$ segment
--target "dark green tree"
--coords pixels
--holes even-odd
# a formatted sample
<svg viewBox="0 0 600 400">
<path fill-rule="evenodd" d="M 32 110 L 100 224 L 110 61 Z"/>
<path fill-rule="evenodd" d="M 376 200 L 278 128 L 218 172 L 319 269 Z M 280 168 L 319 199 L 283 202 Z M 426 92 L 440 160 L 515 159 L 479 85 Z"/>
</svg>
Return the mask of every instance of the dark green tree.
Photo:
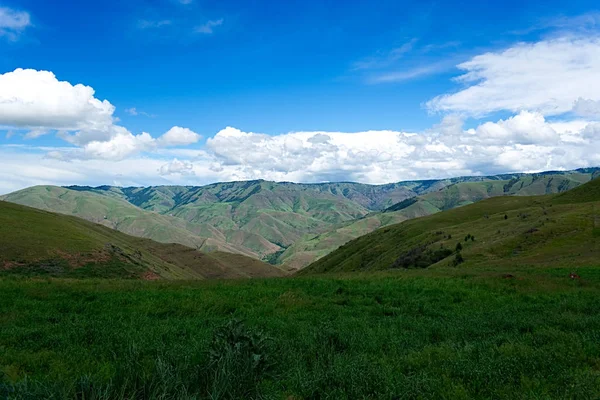
<svg viewBox="0 0 600 400">
<path fill-rule="evenodd" d="M 459 251 L 458 254 L 457 252 L 453 261 L 453 266 L 457 266 L 462 263 L 464 262 L 464 258 L 463 258 L 461 253 Z"/>
</svg>

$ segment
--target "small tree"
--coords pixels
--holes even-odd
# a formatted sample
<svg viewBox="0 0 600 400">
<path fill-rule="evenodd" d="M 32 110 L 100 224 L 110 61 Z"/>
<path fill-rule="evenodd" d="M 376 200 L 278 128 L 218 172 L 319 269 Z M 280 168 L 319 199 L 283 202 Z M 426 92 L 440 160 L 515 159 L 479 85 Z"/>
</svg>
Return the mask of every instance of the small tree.
<svg viewBox="0 0 600 400">
<path fill-rule="evenodd" d="M 504 219 L 507 220 L 508 218 L 508 217 L 505 213 Z"/>
<path fill-rule="evenodd" d="M 464 258 L 462 256 L 460 252 L 457 252 L 453 261 L 453 266 L 455 266 L 455 267 L 464 262 Z"/>
<path fill-rule="evenodd" d="M 459 242 L 458 242 L 455 249 L 455 250 L 458 254 L 463 248 L 462 244 Z"/>
</svg>

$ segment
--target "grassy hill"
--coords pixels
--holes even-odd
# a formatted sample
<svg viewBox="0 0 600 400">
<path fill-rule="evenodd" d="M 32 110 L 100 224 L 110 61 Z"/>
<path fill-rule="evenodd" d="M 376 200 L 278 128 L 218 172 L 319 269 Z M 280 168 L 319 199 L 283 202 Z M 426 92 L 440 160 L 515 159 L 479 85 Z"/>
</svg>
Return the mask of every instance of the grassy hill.
<svg viewBox="0 0 600 400">
<path fill-rule="evenodd" d="M 38 210 L 0 200 L 0 275 L 38 275 L 75 278 L 94 277 L 158 279 L 188 279 L 237 278 L 261 276 L 283 276 L 282 272 L 277 268 L 245 256 L 219 252 L 206 254 L 178 244 L 164 244 L 123 234 L 112 229 L 77 218 Z"/>
<path fill-rule="evenodd" d="M 117 196 L 103 195 L 93 192 L 72 190 L 65 188 L 53 186 L 36 186 L 4 196 L 3 200 L 57 213 L 76 216 L 134 236 L 142 237 L 165 243 L 175 243 L 205 251 L 223 251 L 247 255 L 256 258 L 258 255 L 242 246 L 237 246 L 231 243 L 227 243 L 225 237 L 220 232 L 205 225 L 192 223 L 167 215 L 163 215 L 142 209 Z"/>
<path fill-rule="evenodd" d="M 558 265 L 569 266 L 575 269 L 581 266 L 592 264 L 600 258 L 600 245 L 597 238 L 600 206 L 600 178 L 562 194 L 530 197 L 496 197 L 466 206 L 386 227 L 354 240 L 312 264 L 303 273 L 316 273 L 338 271 L 354 271 L 451 266 L 460 261 L 457 256 L 456 246 L 462 247 L 460 254 L 464 262 L 460 268 L 483 264 L 491 269 L 498 265 L 526 265 L 534 267 Z"/>
<path fill-rule="evenodd" d="M 382 212 L 370 214 L 363 218 L 342 225 L 322 234 L 306 236 L 297 241 L 278 257 L 279 261 L 292 269 L 300 269 L 330 253 L 351 240 L 360 237 L 377 229 L 411 219 L 434 214 L 439 212 L 474 203 L 489 198 L 503 196 L 525 196 L 552 193 L 560 193 L 577 187 L 593 178 L 595 169 L 564 173 L 557 172 L 538 174 L 521 174 L 514 176 L 499 176 L 494 179 L 488 179 L 476 181 L 460 181 L 460 177 L 453 182 L 437 190 L 406 199 L 389 207 Z"/>
<path fill-rule="evenodd" d="M 47 186 L 30 188 L 4 196 L 5 200 L 42 209 L 81 217 L 127 233 L 165 243 L 176 243 L 206 251 L 220 251 L 241 254 L 282 265 L 289 269 L 299 269 L 328 254 L 350 240 L 391 224 L 453 208 L 496 196 L 559 193 L 575 187 L 590 180 L 600 169 L 586 169 L 574 171 L 527 174 L 514 174 L 479 177 L 460 177 L 451 179 L 403 182 L 384 185 L 368 185 L 353 183 L 296 184 L 259 181 L 220 183 L 200 187 L 186 186 L 163 186 L 143 188 L 122 188 L 109 186 L 60 188 Z"/>
</svg>

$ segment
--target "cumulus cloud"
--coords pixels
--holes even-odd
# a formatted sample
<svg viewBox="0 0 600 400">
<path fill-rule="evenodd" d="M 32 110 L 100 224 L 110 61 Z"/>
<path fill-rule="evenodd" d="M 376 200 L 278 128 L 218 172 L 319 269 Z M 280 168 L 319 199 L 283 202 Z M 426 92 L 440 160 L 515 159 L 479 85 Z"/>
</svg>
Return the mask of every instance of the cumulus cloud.
<svg viewBox="0 0 600 400">
<path fill-rule="evenodd" d="M 584 99 L 580 97 L 575 102 L 573 108 L 573 112 L 577 115 L 584 117 L 600 117 L 600 101 L 596 101 L 588 99 Z"/>
<path fill-rule="evenodd" d="M 115 124 L 116 120 L 113 116 L 116 107 L 106 100 L 100 100 L 94 97 L 95 92 L 91 87 L 58 80 L 54 74 L 48 71 L 41 71 L 19 69 L 0 75 L 0 127 L 29 130 L 23 137 L 33 139 L 57 130 L 57 136 L 77 147 L 51 151 L 49 157 L 62 160 L 91 159 L 121 160 L 139 153 L 167 147 L 184 146 L 197 142 L 201 136 L 187 128 L 175 126 L 157 139 L 147 133 L 133 134 L 124 127 Z M 135 108 L 128 111 L 133 114 L 138 113 Z"/>
<path fill-rule="evenodd" d="M 106 184 L 117 180 L 117 175 L 124 174 L 119 181 L 138 185 L 161 184 L 203 184 L 218 181 L 246 180 L 259 178 L 280 181 L 311 182 L 334 181 L 354 181 L 377 184 L 406 180 L 527 171 L 561 170 L 600 165 L 600 123 L 579 121 L 549 122 L 541 113 L 523 111 L 515 116 L 494 122 L 487 122 L 471 129 L 465 129 L 460 116 L 448 115 L 437 125 L 423 132 L 376 131 L 356 132 L 295 132 L 272 136 L 227 127 L 208 139 L 205 151 L 182 148 L 159 148 L 156 140 L 147 134 L 133 135 L 124 129 L 109 141 L 89 143 L 81 148 L 41 150 L 36 160 L 31 153 L 8 157 L 0 151 L 4 167 L 0 175 L 0 189 L 41 182 L 60 184 Z M 40 178 L 34 179 L 38 167 Z M 152 151 L 142 157 L 141 151 Z"/>
<path fill-rule="evenodd" d="M 7 7 L 0 7 L 0 37 L 4 37 L 11 41 L 16 41 L 24 30 L 28 27 L 32 25 L 30 15 L 28 12 L 15 10 Z"/>
<path fill-rule="evenodd" d="M 58 80 L 52 72 L 27 69 L 15 69 L 17 70 L 0 75 L 0 125 L 21 128 L 36 128 L 77 130 L 81 129 L 92 130 L 105 130 L 113 124 L 113 118 L 114 106 L 106 100 L 100 100 L 94 97 L 95 91 L 90 87 L 79 84 L 73 85 L 68 82 Z"/>
<path fill-rule="evenodd" d="M 483 116 L 493 112 L 506 110 L 516 112 L 526 110 L 538 112 L 545 116 L 554 116 L 573 111 L 579 98 L 595 102 L 600 101 L 600 38 L 595 36 L 587 37 L 574 37 L 567 36 L 556 39 L 545 40 L 534 43 L 521 43 L 499 52 L 491 52 L 474 57 L 470 60 L 457 66 L 466 72 L 457 78 L 456 81 L 467 86 L 459 92 L 437 96 L 426 104 L 430 111 L 457 112 L 472 116 Z"/>
<path fill-rule="evenodd" d="M 180 161 L 176 158 L 170 162 L 162 166 L 159 170 L 160 175 L 164 176 L 169 175 L 177 174 L 188 175 L 193 175 L 194 173 L 193 169 L 194 167 L 192 163 L 188 161 Z"/>
<path fill-rule="evenodd" d="M 461 118 L 454 115 L 447 116 L 440 124 L 424 132 L 419 133 L 388 131 L 372 131 L 351 133 L 335 132 L 296 132 L 274 136 L 243 131 L 228 127 L 207 140 L 207 148 L 211 158 L 211 170 L 226 175 L 231 179 L 250 179 L 259 178 L 311 182 L 331 180 L 347 180 L 371 183 L 383 183 L 409 179 L 437 178 L 461 175 L 501 173 L 511 171 L 537 171 L 547 169 L 567 169 L 600 165 L 600 137 L 591 123 L 575 124 L 548 122 L 541 113 L 523 111 L 515 116 L 495 122 L 486 122 L 473 129 L 464 129 Z"/>
<path fill-rule="evenodd" d="M 195 32 L 200 33 L 206 34 L 210 34 L 214 33 L 214 28 L 215 28 L 222 25 L 224 21 L 222 18 L 221 19 L 215 20 L 210 20 L 205 23 L 202 25 L 198 26 L 195 28 Z"/>
<path fill-rule="evenodd" d="M 559 139 L 558 133 L 549 124 L 545 123 L 544 117 L 538 113 L 523 112 L 513 117 L 495 123 L 491 122 L 487 122 L 479 126 L 475 131 L 479 139 L 485 143 L 491 143 L 499 145 L 528 144 L 544 144 L 549 145 L 556 144 Z"/>
<path fill-rule="evenodd" d="M 201 135 L 194 132 L 187 128 L 183 128 L 178 126 L 174 126 L 157 140 L 157 145 L 161 147 L 184 146 L 192 144 L 197 142 L 201 139 Z"/>
<path fill-rule="evenodd" d="M 74 135 L 62 136 L 68 141 L 74 144 L 80 145 L 80 148 L 74 149 L 68 149 L 61 151 L 54 151 L 48 154 L 49 157 L 63 160 L 88 159 L 122 160 L 133 155 L 143 152 L 154 151 L 161 148 L 183 146 L 197 142 L 202 137 L 188 128 L 174 127 L 157 139 L 145 132 L 135 135 L 122 127 L 115 126 L 110 137 L 103 140 L 87 140 L 87 137 L 78 136 L 81 132 Z"/>
</svg>

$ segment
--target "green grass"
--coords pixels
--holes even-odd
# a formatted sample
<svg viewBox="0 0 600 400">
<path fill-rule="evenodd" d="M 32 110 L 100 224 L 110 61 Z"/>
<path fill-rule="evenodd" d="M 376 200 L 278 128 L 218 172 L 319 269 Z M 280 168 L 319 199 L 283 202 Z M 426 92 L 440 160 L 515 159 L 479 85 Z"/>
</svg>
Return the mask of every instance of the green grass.
<svg viewBox="0 0 600 400">
<path fill-rule="evenodd" d="M 19 398 L 130 398 L 146 399 L 225 398 L 311 399 L 404 398 L 599 398 L 600 386 L 600 266 L 580 269 L 581 282 L 568 279 L 569 269 L 557 268 L 545 271 L 511 268 L 514 279 L 504 279 L 500 272 L 481 269 L 457 270 L 409 270 L 379 274 L 210 283 L 206 282 L 75 281 L 0 279 L 0 371 L 3 376 L 0 397 Z M 245 320 L 246 328 L 237 324 L 221 327 L 230 320 Z"/>
</svg>

